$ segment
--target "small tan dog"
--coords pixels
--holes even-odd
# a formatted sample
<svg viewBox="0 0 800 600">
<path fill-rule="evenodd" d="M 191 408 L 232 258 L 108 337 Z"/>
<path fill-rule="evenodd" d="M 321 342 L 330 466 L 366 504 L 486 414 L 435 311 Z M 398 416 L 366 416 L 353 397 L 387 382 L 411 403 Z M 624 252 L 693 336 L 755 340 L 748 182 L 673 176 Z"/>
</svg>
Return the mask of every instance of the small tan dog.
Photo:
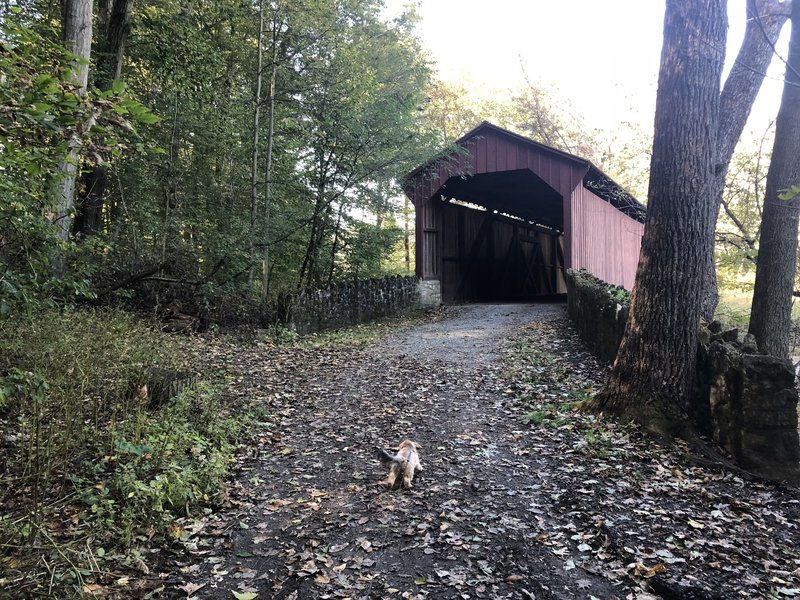
<svg viewBox="0 0 800 600">
<path fill-rule="evenodd" d="M 390 471 L 388 477 L 379 483 L 387 486 L 392 490 L 395 486 L 398 478 L 402 473 L 402 484 L 405 489 L 410 489 L 412 486 L 412 481 L 415 471 L 422 471 L 423 469 L 420 463 L 417 449 L 421 447 L 416 443 L 410 440 L 406 439 L 399 445 L 397 453 L 393 455 L 383 449 L 379 450 L 379 458 L 384 466 L 390 466 Z"/>
</svg>

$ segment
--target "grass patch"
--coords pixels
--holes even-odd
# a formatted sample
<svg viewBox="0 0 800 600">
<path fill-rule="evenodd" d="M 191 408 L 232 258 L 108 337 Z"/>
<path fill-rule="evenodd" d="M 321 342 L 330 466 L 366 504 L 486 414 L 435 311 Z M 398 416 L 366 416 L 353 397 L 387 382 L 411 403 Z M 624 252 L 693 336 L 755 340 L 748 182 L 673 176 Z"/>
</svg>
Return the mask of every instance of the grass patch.
<svg viewBox="0 0 800 600">
<path fill-rule="evenodd" d="M 239 439 L 253 416 L 234 414 L 222 399 L 222 382 L 192 381 L 180 393 L 157 396 L 148 384 L 153 373 L 191 370 L 182 360 L 176 340 L 117 310 L 69 310 L 39 314 L 36 318 L 4 329 L 0 345 L 0 438 L 3 467 L 0 474 L 0 564 L 0 588 L 11 590 L 19 597 L 34 595 L 76 596 L 95 593 L 93 586 L 113 585 L 107 573 L 130 566 L 141 570 L 143 558 L 136 549 L 137 545 L 176 533 L 175 520 L 216 503 Z"/>
<path fill-rule="evenodd" d="M 557 429 L 571 422 L 574 412 L 591 397 L 593 386 L 577 374 L 568 360 L 536 345 L 535 341 L 527 336 L 511 344 L 507 361 L 508 367 L 503 375 L 505 379 L 513 383 L 515 394 L 522 402 L 526 411 L 524 415 L 525 421 L 533 426 Z"/>
<path fill-rule="evenodd" d="M 607 458 L 611 453 L 614 447 L 614 437 L 613 433 L 606 429 L 599 427 L 589 427 L 583 431 L 583 438 L 580 447 L 584 453 L 599 458 Z"/>
<path fill-rule="evenodd" d="M 529 412 L 525 415 L 525 420 L 530 424 L 537 427 L 556 428 L 560 427 L 569 422 L 568 414 L 556 408 L 552 408 L 549 410 L 540 409 Z"/>
</svg>

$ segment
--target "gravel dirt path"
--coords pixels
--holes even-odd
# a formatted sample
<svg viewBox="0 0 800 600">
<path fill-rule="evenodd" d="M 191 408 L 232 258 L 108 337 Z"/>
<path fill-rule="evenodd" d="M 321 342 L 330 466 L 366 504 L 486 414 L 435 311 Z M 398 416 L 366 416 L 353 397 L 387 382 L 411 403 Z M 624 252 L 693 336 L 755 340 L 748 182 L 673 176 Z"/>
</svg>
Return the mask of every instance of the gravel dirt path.
<svg viewBox="0 0 800 600">
<path fill-rule="evenodd" d="M 435 322 L 411 328 L 393 336 L 381 344 L 376 350 L 394 355 L 403 354 L 425 362 L 440 361 L 458 364 L 462 369 L 470 370 L 503 359 L 500 350 L 503 343 L 513 337 L 521 326 L 534 321 L 550 320 L 563 314 L 565 308 L 560 304 L 503 304 L 499 305 L 469 305 L 449 308 L 448 318 Z"/>
<path fill-rule="evenodd" d="M 729 549 L 686 544 L 686 535 L 703 533 L 704 539 L 728 539 L 741 521 L 745 500 L 732 510 L 729 498 L 746 482 L 686 466 L 681 454 L 655 448 L 649 440 L 607 424 L 600 430 L 592 417 L 572 417 L 567 404 L 602 379 L 604 368 L 590 358 L 565 322 L 563 305 L 477 305 L 449 308 L 444 319 L 406 329 L 377 344 L 344 350 L 338 347 L 221 350 L 235 376 L 234 393 L 268 402 L 272 419 L 243 462 L 222 512 L 187 520 L 175 554 L 164 567 L 164 591 L 172 597 L 265 599 L 356 598 L 616 598 L 647 599 L 654 588 L 666 598 L 761 597 L 737 594 L 734 590 L 791 589 L 799 577 L 791 572 L 797 542 L 797 494 L 762 486 L 757 520 L 748 515 L 747 525 L 767 530 L 747 561 Z M 376 483 L 386 475 L 376 458 L 376 449 L 394 446 L 406 437 L 418 441 L 424 470 L 414 481 L 413 490 L 388 491 Z M 714 581 L 704 577 L 706 565 L 718 552 L 735 557 Z M 522 371 L 509 371 L 514 340 L 529 353 Z M 780 570 L 784 584 L 770 584 L 771 570 Z M 536 411 L 545 405 L 563 407 L 555 412 Z M 703 520 L 715 505 L 720 517 Z M 751 574 L 749 587 L 742 583 L 742 572 Z"/>
</svg>

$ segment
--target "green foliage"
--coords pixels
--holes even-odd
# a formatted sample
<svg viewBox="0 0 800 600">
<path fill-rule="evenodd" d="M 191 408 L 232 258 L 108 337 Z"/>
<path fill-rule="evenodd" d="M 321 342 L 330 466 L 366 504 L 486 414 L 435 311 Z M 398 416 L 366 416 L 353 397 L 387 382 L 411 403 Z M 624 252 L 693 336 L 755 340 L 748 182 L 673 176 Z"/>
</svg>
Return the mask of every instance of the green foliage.
<svg viewBox="0 0 800 600">
<path fill-rule="evenodd" d="M 68 135 L 86 118 L 86 107 L 66 83 L 68 54 L 57 42 L 56 32 L 46 29 L 41 33 L 25 25 L 18 11 L 4 17 L 0 22 L 0 108 L 0 198 L 0 265 L 0 327 L 13 314 L 30 310 L 33 304 L 69 287 L 78 293 L 87 291 L 83 279 L 73 274 L 67 280 L 57 281 L 49 276 L 52 253 L 59 245 L 56 231 L 47 218 L 55 209 L 50 203 L 47 191 L 58 162 L 66 152 Z"/>
<path fill-rule="evenodd" d="M 71 56 L 61 45 L 57 10 L 45 3 L 24 3 L 4 15 L 2 30 L 0 132 L 3 204 L 0 208 L 0 258 L 7 267 L 0 276 L 0 321 L 49 301 L 54 306 L 95 295 L 142 308 L 181 299 L 186 309 L 215 313 L 227 298 L 255 297 L 260 280 L 256 275 L 266 243 L 270 249 L 270 288 L 273 292 L 340 279 L 384 274 L 400 233 L 395 226 L 370 226 L 374 219 L 395 223 L 399 177 L 432 154 L 434 138 L 419 110 L 430 72 L 414 35 L 413 14 L 386 23 L 380 16 L 380 6 L 371 0 L 266 4 L 265 88 L 275 88 L 274 135 L 269 139 L 268 107 L 262 94 L 256 205 L 250 205 L 250 171 L 252 159 L 257 6 L 234 0 L 188 5 L 177 0 L 135 2 L 122 77 L 112 82 L 104 70 L 108 43 L 101 28 L 95 31 L 88 97 L 79 97 L 67 80 Z M 58 211 L 48 198 L 69 142 L 78 142 L 80 170 L 105 166 L 104 182 L 79 177 L 77 210 L 85 211 L 96 201 L 99 221 L 96 238 L 61 240 L 51 221 Z M 269 219 L 265 210 L 265 156 L 271 148 Z M 106 191 L 89 201 L 90 184 Z M 253 305 L 241 315 L 258 312 Z"/>
<path fill-rule="evenodd" d="M 291 344 L 298 340 L 299 336 L 297 332 L 287 327 L 280 325 L 278 325 L 272 333 L 272 339 L 279 344 Z"/>
<path fill-rule="evenodd" d="M 387 249 L 393 248 L 401 239 L 402 231 L 392 224 L 381 226 L 355 221 L 343 235 L 341 254 L 346 258 L 342 262 L 341 276 L 355 280 L 361 280 L 379 277 L 387 272 L 384 264 L 387 258 Z"/>
<path fill-rule="evenodd" d="M 38 313 L 30 322 L 19 322 L 1 338 L 0 368 L 4 371 L 13 368 L 34 372 L 48 383 L 52 401 L 56 404 L 66 404 L 77 398 L 86 399 L 89 405 L 77 407 L 88 415 L 111 415 L 116 409 L 125 412 L 133 408 L 130 397 L 130 386 L 141 383 L 147 368 L 156 365 L 166 368 L 179 367 L 175 343 L 164 335 L 154 333 L 150 327 L 121 312 L 108 310 L 84 310 L 64 309 Z M 23 394 L 18 398 L 20 414 L 26 414 Z"/>
<path fill-rule="evenodd" d="M 138 156 L 121 161 L 104 209 L 102 234 L 115 244 L 103 263 L 102 281 L 110 283 L 149 266 L 163 264 L 161 276 L 135 288 L 138 299 L 149 305 L 179 296 L 188 309 L 210 305 L 226 294 L 244 297 L 257 291 L 264 243 L 270 248 L 270 289 L 275 294 L 284 289 L 385 272 L 385 257 L 394 247 L 398 232 L 381 227 L 377 233 L 367 224 L 377 214 L 391 221 L 399 193 L 396 179 L 424 159 L 432 146 L 418 111 L 429 73 L 408 18 L 387 24 L 379 18 L 379 6 L 370 0 L 267 4 L 262 95 L 269 89 L 274 66 L 276 95 L 273 139 L 269 142 L 269 105 L 262 96 L 257 205 L 250 205 L 250 166 L 252 159 L 257 7 L 232 0 L 192 5 L 172 0 L 134 4 L 135 35 L 147 35 L 148 44 L 130 44 L 124 75 L 128 89 L 162 119 L 147 130 L 148 140 L 165 151 L 158 158 Z M 265 210 L 264 172 L 268 147 L 272 150 L 269 220 Z M 216 296 L 208 296 L 209 284 L 217 290 Z M 178 284 L 157 285 L 163 278 Z"/>
<path fill-rule="evenodd" d="M 556 409 L 546 410 L 540 410 L 529 411 L 525 416 L 525 418 L 529 424 L 539 427 L 557 428 L 569 422 L 568 413 Z"/>
<path fill-rule="evenodd" d="M 66 560 L 71 551 L 54 542 L 64 536 L 78 539 L 88 536 L 106 549 L 124 547 L 144 537 L 171 533 L 177 518 L 217 500 L 238 439 L 253 417 L 246 412 L 234 416 L 223 403 L 220 387 L 201 382 L 168 400 L 145 393 L 153 369 L 183 371 L 177 342 L 121 311 L 50 310 L 6 330 L 0 341 L 0 436 L 9 443 L 6 468 L 0 476 L 0 503 L 9 508 L 0 521 L 0 548 L 19 547 L 18 559 L 24 566 L 28 559 L 23 548 L 45 546 L 49 565 L 67 582 L 80 586 L 81 568 L 91 568 L 92 557 L 79 553 Z"/>
<path fill-rule="evenodd" d="M 785 189 L 781 190 L 778 196 L 780 200 L 786 201 L 790 201 L 797 197 L 800 193 L 800 186 L 797 185 L 793 185 Z"/>
<path fill-rule="evenodd" d="M 438 80 L 432 80 L 427 89 L 424 110 L 425 118 L 430 128 L 435 132 L 440 148 L 446 147 L 477 126 L 483 121 L 488 121 L 498 126 L 520 132 L 525 135 L 532 133 L 523 126 L 530 117 L 521 101 L 524 91 L 512 92 L 508 90 L 488 90 L 482 87 L 467 83 Z M 543 108 L 546 114 L 544 118 L 548 118 L 554 113 L 550 107 L 558 103 L 550 97 L 549 108 Z"/>
<path fill-rule="evenodd" d="M 202 385 L 185 392 L 149 417 L 147 425 L 140 432 L 128 431 L 126 435 L 138 441 L 132 442 L 122 435 L 115 440 L 115 453 L 108 457 L 105 467 L 109 469 L 102 487 L 92 486 L 83 500 L 99 518 L 103 518 L 109 533 L 120 536 L 125 543 L 130 543 L 136 533 L 150 526 L 164 533 L 178 516 L 185 516 L 190 507 L 215 501 L 218 496 L 243 424 L 232 418 L 219 418 L 224 413 L 219 391 L 207 385 Z"/>
<path fill-rule="evenodd" d="M 105 311 L 50 310 L 39 314 L 29 322 L 20 322 L 0 340 L 0 383 L 5 392 L 5 428 L 14 427 L 19 445 L 16 460 L 11 463 L 12 473 L 26 464 L 34 466 L 29 475 L 40 488 L 62 487 L 99 457 L 113 453 L 118 436 L 140 437 L 147 406 L 136 393 L 146 381 L 150 366 L 173 367 L 178 366 L 174 344 L 124 314 Z"/>
<path fill-rule="evenodd" d="M 63 48 L 57 32 L 41 21 L 31 21 L 18 9 L 0 19 L 0 108 L 0 197 L 0 265 L 0 329 L 13 314 L 30 314 L 42 305 L 52 306 L 94 296 L 90 279 L 94 271 L 93 260 L 105 249 L 102 241 L 78 244 L 73 240 L 62 240 L 53 221 L 59 210 L 49 191 L 58 178 L 58 165 L 65 157 L 71 140 L 80 140 L 81 160 L 99 162 L 136 151 L 141 146 L 133 143 L 134 124 L 153 122 L 156 117 L 137 101 L 124 95 L 124 87 L 117 86 L 107 93 L 97 93 L 85 99 L 78 96 L 69 80 L 71 54 Z M 53 261 L 57 258 L 65 269 L 57 269 Z"/>
<path fill-rule="evenodd" d="M 608 285 L 607 290 L 612 299 L 620 303 L 628 303 L 630 300 L 630 293 L 625 288 L 618 286 L 612 285 Z"/>
<path fill-rule="evenodd" d="M 774 131 L 771 127 L 758 139 L 744 139 L 739 143 L 731 161 L 726 180 L 716 235 L 716 259 L 718 267 L 718 278 L 720 287 L 735 292 L 752 292 L 761 222 L 761 216 L 767 173 L 770 160 L 769 151 Z"/>
</svg>

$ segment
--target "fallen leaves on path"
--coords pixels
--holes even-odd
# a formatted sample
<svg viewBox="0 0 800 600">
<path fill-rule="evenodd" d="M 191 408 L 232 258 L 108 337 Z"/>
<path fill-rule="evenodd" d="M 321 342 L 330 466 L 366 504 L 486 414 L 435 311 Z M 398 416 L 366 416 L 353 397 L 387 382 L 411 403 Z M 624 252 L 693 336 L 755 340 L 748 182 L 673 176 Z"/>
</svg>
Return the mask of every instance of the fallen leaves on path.
<svg viewBox="0 0 800 600">
<path fill-rule="evenodd" d="M 665 448 L 635 429 L 572 411 L 568 405 L 559 404 L 565 393 L 579 396 L 578 390 L 599 389 L 605 372 L 582 348 L 579 342 L 564 335 L 571 330 L 564 319 L 528 325 L 516 340 L 509 361 L 514 365 L 506 374 L 514 388 L 513 394 L 528 413 L 539 410 L 550 415 L 550 425 L 535 427 L 536 436 L 526 436 L 518 451 L 529 456 L 548 476 L 543 479 L 543 492 L 553 500 L 553 507 L 569 520 L 564 533 L 577 545 L 583 567 L 602 573 L 610 579 L 636 578 L 653 579 L 652 587 L 665 597 L 730 598 L 777 597 L 800 584 L 800 537 L 797 524 L 800 513 L 800 495 L 797 490 L 742 477 L 726 470 L 698 468 L 682 445 Z M 535 363 L 550 363 L 545 374 L 525 364 L 524 348 L 541 347 L 545 339 L 546 356 Z M 559 448 L 559 464 L 552 463 L 553 448 Z"/>
<path fill-rule="evenodd" d="M 577 412 L 573 405 L 593 392 L 602 381 L 606 371 L 586 353 L 558 307 L 537 311 L 534 306 L 524 327 L 516 320 L 499 324 L 504 350 L 480 341 L 481 322 L 470 328 L 447 319 L 423 331 L 445 351 L 405 351 L 428 343 L 408 331 L 403 340 L 364 346 L 276 346 L 205 340 L 203 351 L 207 364 L 226 368 L 231 394 L 268 407 L 260 435 L 244 444 L 239 474 L 227 490 L 225 510 L 184 520 L 175 555 L 160 566 L 166 589 L 176 597 L 191 597 L 195 585 L 204 598 L 632 598 L 716 598 L 793 597 L 800 586 L 797 491 L 695 466 L 679 447 L 663 448 L 633 429 Z M 392 446 L 407 437 L 419 442 L 424 467 L 410 491 L 389 492 L 376 484 L 385 474 L 374 457 L 375 448 Z M 460 336 L 459 347 L 448 361 L 448 339 Z M 470 351 L 480 355 L 475 361 L 464 360 Z"/>
</svg>

